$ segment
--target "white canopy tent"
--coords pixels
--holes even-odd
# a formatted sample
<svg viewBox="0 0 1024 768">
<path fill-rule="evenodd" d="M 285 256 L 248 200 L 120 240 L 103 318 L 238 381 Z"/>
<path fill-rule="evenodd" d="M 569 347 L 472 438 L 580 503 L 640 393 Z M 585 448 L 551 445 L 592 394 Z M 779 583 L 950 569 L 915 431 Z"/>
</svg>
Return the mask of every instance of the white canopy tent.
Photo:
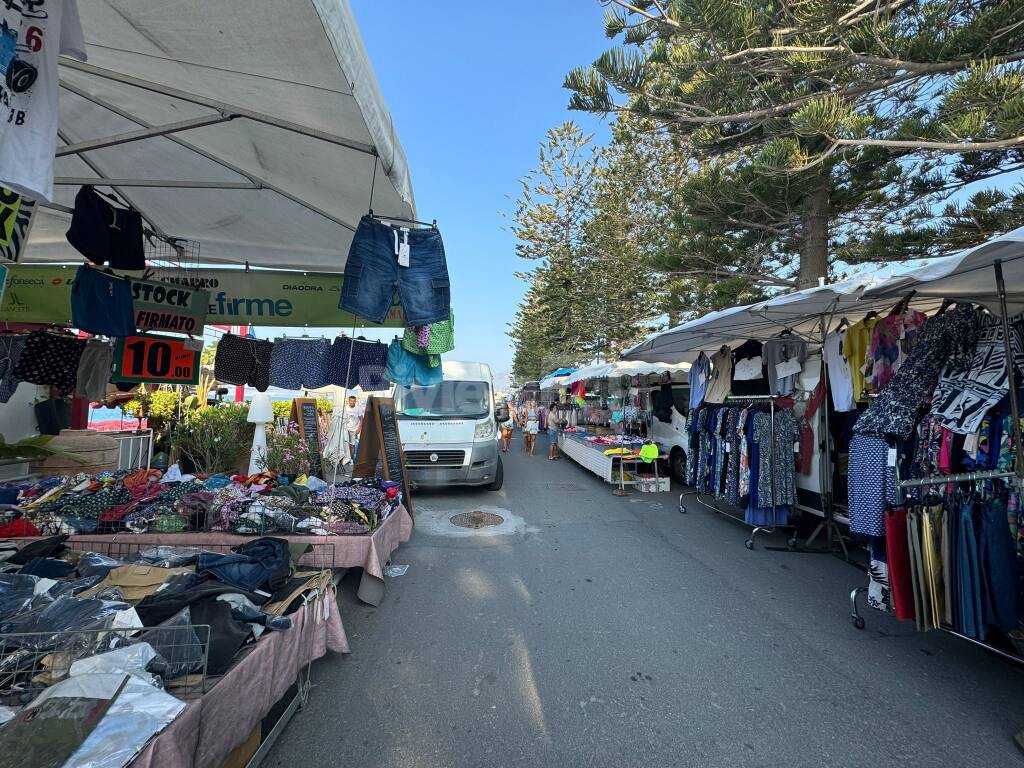
<svg viewBox="0 0 1024 768">
<path fill-rule="evenodd" d="M 1024 312 L 1024 226 L 959 254 L 937 260 L 925 266 L 904 273 L 865 291 L 865 298 L 879 300 L 889 299 L 914 291 L 916 296 L 943 299 L 970 301 L 983 304 L 992 311 L 1000 312 L 998 283 L 994 266 L 999 262 L 1004 282 L 1009 286 L 1006 309 L 1011 314 Z"/>
<path fill-rule="evenodd" d="M 549 391 L 556 390 L 567 385 L 566 384 L 570 374 L 564 374 L 558 376 L 550 375 L 546 377 L 539 382 L 539 391 Z"/>
<path fill-rule="evenodd" d="M 60 123 L 55 174 L 55 204 L 37 212 L 23 261 L 80 261 L 80 256 L 65 240 L 70 208 L 79 185 L 90 184 L 112 192 L 138 209 L 155 233 L 200 242 L 200 262 L 341 272 L 356 224 L 371 207 L 378 214 L 413 219 L 416 213 L 407 164 L 347 0 L 175 0 L 78 0 L 89 63 L 60 59 Z"/>
<path fill-rule="evenodd" d="M 672 364 L 660 362 L 647 362 L 635 360 L 623 360 L 615 362 L 594 364 L 577 370 L 566 379 L 565 385 L 570 385 L 578 381 L 584 381 L 605 378 L 615 378 L 621 376 L 651 375 L 665 373 L 687 372 L 690 367 L 689 363 L 680 363 Z"/>
<path fill-rule="evenodd" d="M 886 285 L 901 278 L 865 276 L 850 280 L 780 295 L 764 301 L 709 313 L 652 336 L 624 353 L 623 359 L 646 361 L 667 360 L 692 362 L 702 351 L 711 352 L 723 345 L 736 346 L 749 339 L 767 340 L 785 330 L 820 343 L 833 318 L 845 317 L 852 321 L 892 303 L 907 290 L 897 291 L 891 294 L 865 296 L 868 287 Z M 931 306 L 940 300 L 924 302 Z"/>
</svg>

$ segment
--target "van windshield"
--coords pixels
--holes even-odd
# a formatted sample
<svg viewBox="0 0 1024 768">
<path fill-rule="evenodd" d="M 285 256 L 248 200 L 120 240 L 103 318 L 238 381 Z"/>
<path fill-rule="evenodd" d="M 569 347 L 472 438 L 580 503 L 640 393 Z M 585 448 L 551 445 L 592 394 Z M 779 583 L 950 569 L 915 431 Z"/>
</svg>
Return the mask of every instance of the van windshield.
<svg viewBox="0 0 1024 768">
<path fill-rule="evenodd" d="M 395 387 L 396 406 L 400 418 L 433 419 L 455 418 L 480 419 L 489 415 L 491 410 L 489 386 L 485 382 L 445 380 L 439 384 L 427 387 Z"/>
</svg>

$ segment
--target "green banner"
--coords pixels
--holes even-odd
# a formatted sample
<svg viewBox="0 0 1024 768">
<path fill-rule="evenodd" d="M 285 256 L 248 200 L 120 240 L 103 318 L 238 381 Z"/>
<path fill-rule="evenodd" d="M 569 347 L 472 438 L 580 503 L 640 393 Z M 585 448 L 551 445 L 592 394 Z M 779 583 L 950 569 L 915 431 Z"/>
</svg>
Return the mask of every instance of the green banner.
<svg viewBox="0 0 1024 768">
<path fill-rule="evenodd" d="M 374 324 L 338 309 L 343 275 L 334 273 L 271 271 L 249 271 L 219 268 L 202 268 L 173 273 L 163 270 L 154 270 L 145 274 L 149 280 L 209 292 L 209 302 L 206 323 L 228 325 L 338 327 L 378 327 Z M 71 287 L 77 266 L 10 265 L 0 312 L 0 321 L 12 322 L 69 324 Z M 382 327 L 404 327 L 404 316 L 396 297 Z M 139 273 L 127 273 L 137 278 Z"/>
</svg>

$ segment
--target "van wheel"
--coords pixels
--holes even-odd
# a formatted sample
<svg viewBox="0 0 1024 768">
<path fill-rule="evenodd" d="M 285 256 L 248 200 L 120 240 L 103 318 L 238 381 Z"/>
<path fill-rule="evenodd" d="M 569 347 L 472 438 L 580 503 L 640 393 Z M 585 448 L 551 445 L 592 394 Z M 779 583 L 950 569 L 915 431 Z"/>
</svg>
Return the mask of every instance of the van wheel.
<svg viewBox="0 0 1024 768">
<path fill-rule="evenodd" d="M 685 453 L 680 447 L 674 447 L 670 454 L 670 467 L 672 476 L 677 482 L 684 483 L 685 479 Z"/>
<path fill-rule="evenodd" d="M 503 484 L 503 464 L 499 455 L 494 479 L 488 487 L 488 490 L 495 491 L 502 489 Z"/>
</svg>

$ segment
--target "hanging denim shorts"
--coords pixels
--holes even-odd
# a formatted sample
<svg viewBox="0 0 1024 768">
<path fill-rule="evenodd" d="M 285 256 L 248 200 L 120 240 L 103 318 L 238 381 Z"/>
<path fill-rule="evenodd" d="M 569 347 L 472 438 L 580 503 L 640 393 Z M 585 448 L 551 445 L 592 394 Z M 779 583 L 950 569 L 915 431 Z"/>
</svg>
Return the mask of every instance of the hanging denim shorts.
<svg viewBox="0 0 1024 768">
<path fill-rule="evenodd" d="M 412 229 L 389 225 L 367 215 L 362 217 L 353 239 L 346 264 L 339 308 L 376 323 L 384 323 L 392 304 L 392 297 L 397 289 L 407 326 L 427 325 L 448 320 L 450 311 L 450 284 L 441 234 L 436 228 Z M 399 253 L 408 245 L 408 266 L 399 265 Z"/>
<path fill-rule="evenodd" d="M 77 271 L 72 286 L 71 304 L 73 325 L 80 330 L 95 334 L 117 337 L 130 336 L 136 334 L 134 305 L 131 286 L 128 280 L 82 264 Z"/>
</svg>

